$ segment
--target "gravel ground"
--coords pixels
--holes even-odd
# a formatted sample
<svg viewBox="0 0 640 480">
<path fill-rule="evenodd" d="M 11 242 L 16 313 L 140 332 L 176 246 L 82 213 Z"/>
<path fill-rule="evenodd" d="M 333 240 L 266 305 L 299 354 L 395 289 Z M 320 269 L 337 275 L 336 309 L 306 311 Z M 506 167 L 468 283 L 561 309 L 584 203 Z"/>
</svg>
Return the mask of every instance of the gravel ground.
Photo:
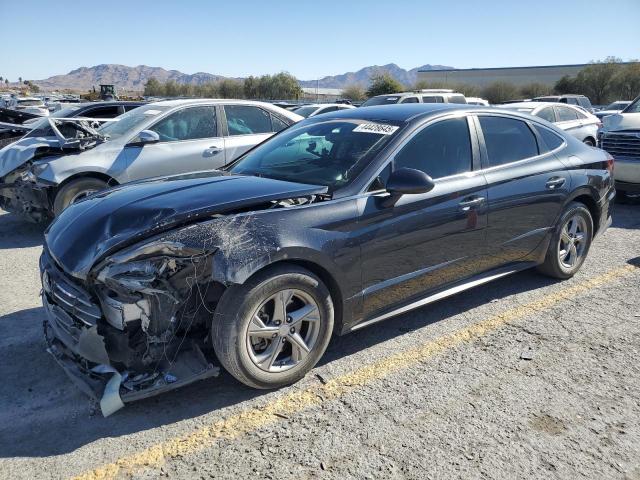
<svg viewBox="0 0 640 480">
<path fill-rule="evenodd" d="M 596 242 L 581 272 L 569 282 L 556 282 L 532 272 L 523 272 L 344 337 L 334 338 L 321 364 L 300 383 L 276 392 L 257 392 L 244 387 L 226 375 L 135 404 L 104 420 L 44 351 L 37 261 L 41 247 L 42 229 L 7 214 L 0 215 L 0 412 L 0 478 L 64 478 L 88 472 L 87 477 L 180 478 L 401 478 L 640 479 L 640 269 L 628 265 L 640 265 L 640 206 L 617 205 L 612 228 Z M 408 352 L 426 352 L 422 358 Z"/>
</svg>

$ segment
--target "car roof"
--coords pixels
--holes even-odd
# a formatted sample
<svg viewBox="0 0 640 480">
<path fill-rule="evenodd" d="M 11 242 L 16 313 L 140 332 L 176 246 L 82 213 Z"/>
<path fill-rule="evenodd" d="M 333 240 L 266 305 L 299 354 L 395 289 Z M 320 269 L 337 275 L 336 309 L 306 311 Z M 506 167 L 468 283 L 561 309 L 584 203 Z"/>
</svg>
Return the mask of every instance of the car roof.
<svg viewBox="0 0 640 480">
<path fill-rule="evenodd" d="M 354 105 L 345 104 L 333 103 L 316 103 L 314 104 L 309 104 L 301 105 L 301 107 L 314 107 L 318 108 L 322 107 L 339 106 L 337 107 L 356 108 L 352 106 Z"/>
<path fill-rule="evenodd" d="M 432 103 L 409 103 L 402 104 L 371 106 L 339 110 L 325 114 L 318 118 L 343 118 L 379 121 L 407 122 L 418 116 L 426 116 L 446 111 L 473 109 L 479 108 L 476 106 L 471 106 L 464 104 Z"/>
<path fill-rule="evenodd" d="M 164 100 L 157 101 L 152 103 L 161 106 L 174 107 L 186 105 L 205 103 L 209 104 L 212 103 L 235 103 L 255 105 L 255 104 L 268 105 L 273 105 L 266 102 L 255 101 L 251 100 L 223 99 L 202 98 L 204 99 L 186 99 Z"/>
</svg>

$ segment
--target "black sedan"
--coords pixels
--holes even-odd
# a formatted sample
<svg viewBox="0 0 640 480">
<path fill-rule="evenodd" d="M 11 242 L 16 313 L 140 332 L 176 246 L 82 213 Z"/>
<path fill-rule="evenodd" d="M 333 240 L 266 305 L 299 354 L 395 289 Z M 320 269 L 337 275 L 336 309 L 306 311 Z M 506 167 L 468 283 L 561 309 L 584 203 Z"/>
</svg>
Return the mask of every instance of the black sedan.
<svg viewBox="0 0 640 480">
<path fill-rule="evenodd" d="M 128 402 L 217 374 L 217 362 L 244 384 L 258 388 L 276 388 L 299 380 L 320 360 L 333 333 L 344 334 L 517 271 L 536 267 L 543 273 L 563 280 L 575 274 L 584 261 L 594 236 L 604 231 L 611 221 L 609 206 L 615 194 L 612 178 L 613 160 L 606 152 L 585 145 L 542 119 L 515 112 L 462 105 L 411 104 L 346 110 L 312 118 L 292 126 L 254 148 L 221 171 L 152 179 L 98 193 L 68 208 L 49 226 L 41 262 L 46 335 L 52 355 L 87 393 L 101 399 L 105 415 Z"/>
</svg>

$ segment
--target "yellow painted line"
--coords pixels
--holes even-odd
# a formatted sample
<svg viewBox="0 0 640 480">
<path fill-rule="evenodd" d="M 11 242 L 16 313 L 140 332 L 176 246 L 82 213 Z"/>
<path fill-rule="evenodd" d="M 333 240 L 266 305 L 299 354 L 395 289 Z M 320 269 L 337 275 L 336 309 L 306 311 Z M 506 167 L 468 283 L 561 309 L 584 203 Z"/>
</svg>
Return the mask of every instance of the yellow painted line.
<svg viewBox="0 0 640 480">
<path fill-rule="evenodd" d="M 169 459 L 187 455 L 208 448 L 217 440 L 223 438 L 232 439 L 264 426 L 271 424 L 302 410 L 336 398 L 354 389 L 416 364 L 455 346 L 481 337 L 510 322 L 549 308 L 558 303 L 629 274 L 637 267 L 627 265 L 551 294 L 546 295 L 541 299 L 513 308 L 420 346 L 392 355 L 381 360 L 330 380 L 325 385 L 315 385 L 305 390 L 294 391 L 263 405 L 247 409 L 189 433 L 157 444 L 77 476 L 75 480 L 96 480 L 111 479 L 146 469 L 157 469 Z"/>
</svg>

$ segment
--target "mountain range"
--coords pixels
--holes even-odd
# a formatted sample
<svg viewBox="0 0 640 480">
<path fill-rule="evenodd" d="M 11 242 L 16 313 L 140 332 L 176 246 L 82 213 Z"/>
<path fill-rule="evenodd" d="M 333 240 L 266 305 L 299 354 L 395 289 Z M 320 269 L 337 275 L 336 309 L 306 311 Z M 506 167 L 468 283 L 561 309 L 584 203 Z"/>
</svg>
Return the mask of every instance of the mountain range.
<svg viewBox="0 0 640 480">
<path fill-rule="evenodd" d="M 32 82 L 47 90 L 60 90 L 65 89 L 85 91 L 101 84 L 114 84 L 119 90 L 142 91 L 147 80 L 154 78 L 161 82 L 172 80 L 178 83 L 198 85 L 228 78 L 236 78 L 201 72 L 186 74 L 176 70 L 169 70 L 159 67 L 151 67 L 143 65 L 132 67 L 116 64 L 103 64 L 90 67 L 80 67 L 66 74 L 53 76 L 42 80 Z M 387 73 L 404 85 L 410 85 L 416 82 L 418 70 L 434 70 L 452 68 L 441 65 L 425 65 L 408 70 L 402 68 L 392 63 L 381 66 L 368 66 L 356 71 L 332 76 L 326 76 L 317 80 L 306 80 L 300 81 L 301 87 L 343 88 L 349 85 L 356 84 L 366 87 L 372 75 L 376 73 Z"/>
</svg>

